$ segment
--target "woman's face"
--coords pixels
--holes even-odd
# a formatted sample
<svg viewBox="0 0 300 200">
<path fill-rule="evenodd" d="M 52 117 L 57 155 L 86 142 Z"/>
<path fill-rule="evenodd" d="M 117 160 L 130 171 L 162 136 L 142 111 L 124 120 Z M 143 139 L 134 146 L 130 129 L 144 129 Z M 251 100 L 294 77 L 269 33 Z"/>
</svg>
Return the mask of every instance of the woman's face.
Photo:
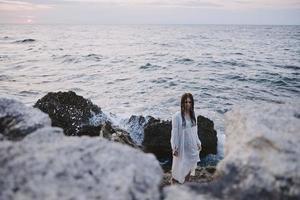
<svg viewBox="0 0 300 200">
<path fill-rule="evenodd" d="M 185 110 L 187 111 L 191 109 L 192 103 L 191 99 L 188 97 L 185 101 Z"/>
</svg>

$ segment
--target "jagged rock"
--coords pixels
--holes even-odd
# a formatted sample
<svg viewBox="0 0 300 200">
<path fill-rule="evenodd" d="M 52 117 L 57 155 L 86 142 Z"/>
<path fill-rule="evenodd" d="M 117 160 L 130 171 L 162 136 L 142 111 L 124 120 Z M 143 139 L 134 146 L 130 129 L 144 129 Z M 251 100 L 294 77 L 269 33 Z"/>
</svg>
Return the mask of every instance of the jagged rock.
<svg viewBox="0 0 300 200">
<path fill-rule="evenodd" d="M 198 134 L 200 140 L 202 145 L 202 149 L 200 153 L 200 157 L 203 158 L 208 155 L 211 154 L 217 154 L 217 141 L 218 141 L 217 137 L 217 133 L 215 129 L 214 130 L 214 125 L 213 121 L 203 116 L 199 115 L 198 117 L 197 115 Z"/>
<path fill-rule="evenodd" d="M 100 134 L 100 132 L 103 126 L 102 124 L 97 126 L 91 125 L 82 125 L 78 131 L 76 135 L 77 136 L 85 136 L 83 135 L 94 137 L 98 137 Z M 107 139 L 109 139 L 108 137 Z"/>
<path fill-rule="evenodd" d="M 78 132 L 90 133 L 91 131 L 91 136 L 93 136 L 95 132 L 100 131 L 98 126 L 95 127 L 95 130 L 90 130 L 94 127 L 91 126 L 89 121 L 92 116 L 102 114 L 101 108 L 94 104 L 89 100 L 85 99 L 81 96 L 79 96 L 74 92 L 70 91 L 68 92 L 57 92 L 55 93 L 51 92 L 42 98 L 37 101 L 34 107 L 38 108 L 44 112 L 48 114 L 51 119 L 53 126 L 57 126 L 63 128 L 66 135 L 78 135 Z M 85 131 L 85 127 L 87 130 Z"/>
<path fill-rule="evenodd" d="M 144 129 L 144 139 L 142 144 L 145 152 L 150 152 L 154 154 L 158 159 L 167 158 L 171 159 L 172 153 L 170 141 L 171 135 L 171 122 L 153 118 L 151 118 L 146 125 Z"/>
<path fill-rule="evenodd" d="M 112 141 L 113 141 L 128 145 L 135 148 L 140 148 L 132 139 L 130 136 L 130 134 L 124 130 L 121 129 L 116 127 L 112 127 L 111 123 L 107 122 L 102 126 L 100 133 L 100 136 L 104 137 Z"/>
<path fill-rule="evenodd" d="M 146 117 L 139 115 L 141 116 L 132 115 L 129 119 L 127 123 L 128 129 L 130 133 L 130 137 L 133 139 L 136 144 L 141 145 L 144 138 L 144 128 L 146 124 L 147 124 L 149 120 L 153 119 L 154 118 L 150 116 L 146 116 Z"/>
<path fill-rule="evenodd" d="M 202 160 L 199 163 L 199 165 L 203 167 L 206 166 L 216 166 L 223 158 L 223 157 L 219 155 L 209 154 L 208 155 L 200 159 Z"/>
<path fill-rule="evenodd" d="M 149 199 L 158 200 L 160 196 L 159 189 L 159 185 L 161 180 L 162 172 L 158 162 L 152 154 L 146 154 L 139 150 L 101 138 L 92 138 L 87 136 L 75 137 L 69 137 L 65 136 L 60 128 L 55 128 L 47 127 L 30 134 L 21 141 L 16 143 L 5 141 L 0 141 L 0 199 L 10 200 L 33 199 L 54 199 L 67 200 L 72 199 L 76 200 L 83 199 L 129 200 L 136 199 L 144 200 Z"/>
<path fill-rule="evenodd" d="M 94 104 L 89 100 L 85 99 L 81 96 L 79 96 L 75 93 L 71 91 L 67 92 L 49 93 L 37 102 L 34 106 L 40 109 L 44 112 L 48 114 L 52 121 L 52 126 L 57 126 L 63 128 L 66 135 L 73 136 L 81 136 L 85 135 L 90 136 L 97 137 L 101 136 L 108 139 L 128 145 L 137 148 L 139 147 L 134 143 L 130 137 L 129 133 L 116 127 L 113 127 L 111 123 L 105 114 L 101 110 L 101 108 Z M 114 137 L 111 136 L 114 134 Z"/>
<path fill-rule="evenodd" d="M 214 166 L 209 166 L 203 167 L 197 166 L 197 167 L 195 171 L 195 175 L 190 177 L 190 180 L 186 183 L 184 184 L 191 183 L 199 183 L 203 184 L 204 183 L 211 182 L 214 178 L 214 174 L 216 170 L 216 167 Z M 171 171 L 166 171 L 168 172 L 164 172 L 163 178 L 160 185 L 161 188 L 165 187 L 171 184 L 170 182 L 172 175 L 171 176 Z"/>
<path fill-rule="evenodd" d="M 13 140 L 20 140 L 32 132 L 39 129 L 44 127 L 51 126 L 51 122 L 48 116 L 40 111 L 41 110 L 31 108 L 26 106 L 22 103 L 12 99 L 0 98 L 0 140 L 6 140 L 4 139 Z"/>
<path fill-rule="evenodd" d="M 225 157 L 217 166 L 216 177 L 214 181 L 208 184 L 188 184 L 180 187 L 174 186 L 165 188 L 163 200 L 196 199 L 235 199 L 239 200 L 262 199 L 270 199 L 274 200 L 289 199 L 299 199 L 300 193 L 300 148 L 299 144 L 300 140 L 299 136 L 300 124 L 300 102 L 295 103 L 277 104 L 266 104 L 245 105 L 234 107 L 233 110 L 225 114 L 225 131 L 226 135 L 225 150 Z"/>
</svg>

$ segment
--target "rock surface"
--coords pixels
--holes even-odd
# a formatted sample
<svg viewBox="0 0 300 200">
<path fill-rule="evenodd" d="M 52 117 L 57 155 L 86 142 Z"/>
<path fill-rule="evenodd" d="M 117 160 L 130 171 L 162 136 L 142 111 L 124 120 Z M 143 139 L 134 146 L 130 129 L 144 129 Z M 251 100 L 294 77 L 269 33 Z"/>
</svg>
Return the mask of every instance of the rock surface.
<svg viewBox="0 0 300 200">
<path fill-rule="evenodd" d="M 126 124 L 128 128 L 129 133 L 130 131 L 130 136 L 136 144 L 141 145 L 144 138 L 144 128 L 148 122 L 150 120 L 154 119 L 153 117 L 149 116 L 143 117 L 145 116 L 138 115 L 140 116 L 132 115 L 128 120 Z"/>
<path fill-rule="evenodd" d="M 160 199 L 159 185 L 161 181 L 162 174 L 162 170 L 156 158 L 151 154 L 146 154 L 141 151 L 122 144 L 111 142 L 101 137 L 96 138 L 87 136 L 75 137 L 69 137 L 65 136 L 62 129 L 57 127 L 50 127 L 51 121 L 47 115 L 34 108 L 27 107 L 17 101 L 6 99 L 0 99 L 1 125 L 1 138 L 5 137 L 13 132 L 16 136 L 22 135 L 22 140 L 16 141 L 4 140 L 0 141 L 0 199 L 7 200 L 42 199 L 60 199 L 65 200 L 101 199 L 114 200 L 151 199 L 156 200 Z"/>
<path fill-rule="evenodd" d="M 113 126 L 106 115 L 101 111 L 101 108 L 94 104 L 89 100 L 82 97 L 71 91 L 67 92 L 63 92 L 49 93 L 45 96 L 36 102 L 37 103 L 33 106 L 38 108 L 44 112 L 48 114 L 51 119 L 53 126 L 57 126 L 63 128 L 65 134 L 69 136 L 83 136 L 85 135 L 95 137 L 102 137 L 137 148 L 140 148 L 133 141 L 130 136 L 126 131 Z"/>
<path fill-rule="evenodd" d="M 78 95 L 74 92 L 70 91 L 68 92 L 51 92 L 46 95 L 35 103 L 34 107 L 38 108 L 44 112 L 48 114 L 52 121 L 52 125 L 63 128 L 65 134 L 73 136 L 78 135 L 78 132 L 86 133 L 91 132 L 91 136 L 95 136 L 95 132 L 100 132 L 101 127 L 94 126 L 90 126 L 89 120 L 95 115 L 101 115 L 102 113 L 101 109 L 96 105 L 94 105 L 91 101 L 86 99 Z M 93 127 L 95 130 L 90 129 Z M 85 130 L 86 127 L 89 130 Z"/>
<path fill-rule="evenodd" d="M 144 132 L 144 139 L 142 143 L 145 152 L 150 152 L 154 154 L 158 159 L 167 158 L 171 159 L 172 152 L 171 147 L 170 141 L 171 135 L 171 122 L 153 118 L 148 121 L 149 122 L 145 125 Z"/>
<path fill-rule="evenodd" d="M 0 98 L 0 140 L 8 139 L 9 140 L 20 140 L 32 132 L 39 129 L 44 127 L 51 126 L 51 121 L 47 115 L 43 113 L 38 109 L 34 109 L 26 106 L 22 103 L 15 100 L 4 98 Z"/>
<path fill-rule="evenodd" d="M 216 170 L 216 167 L 214 166 L 207 166 L 203 167 L 197 166 L 196 170 L 195 171 L 195 176 L 191 176 L 190 180 L 186 183 L 183 184 L 192 183 L 205 183 L 213 181 L 214 177 L 214 174 Z M 165 187 L 171 184 L 170 181 L 172 176 L 170 171 L 164 173 L 162 181 L 160 187 L 161 185 L 161 188 Z"/>
<path fill-rule="evenodd" d="M 122 199 L 126 200 L 137 199 L 159 199 L 159 185 L 161 180 L 162 172 L 158 162 L 152 154 L 146 154 L 140 151 L 121 144 L 111 142 L 102 138 L 93 138 L 85 136 L 79 137 L 69 137 L 65 136 L 60 128 L 45 127 L 32 133 L 19 142 L 3 141 L 0 144 L 0 199 L 10 200 L 37 199 L 100 199 L 115 200 Z"/>
<path fill-rule="evenodd" d="M 214 130 L 214 125 L 213 121 L 203 116 L 199 115 L 197 117 L 198 135 L 202 145 L 202 149 L 200 153 L 200 157 L 203 158 L 208 155 L 211 154 L 217 154 L 217 144 L 218 140 L 217 137 L 217 133 L 215 129 Z"/>
<path fill-rule="evenodd" d="M 285 199 L 299 199 L 300 193 L 300 145 L 299 147 L 300 139 L 299 135 L 300 125 L 300 103 L 287 104 L 266 104 L 246 105 L 234 107 L 232 111 L 226 113 L 226 124 L 225 131 L 227 136 L 225 146 L 225 158 L 217 165 L 217 178 L 213 182 L 201 185 L 197 184 L 190 184 L 179 186 L 166 187 L 164 191 L 164 200 L 188 199 L 238 199 L 242 200 L 253 199 L 272 199 L 276 200 Z"/>
</svg>

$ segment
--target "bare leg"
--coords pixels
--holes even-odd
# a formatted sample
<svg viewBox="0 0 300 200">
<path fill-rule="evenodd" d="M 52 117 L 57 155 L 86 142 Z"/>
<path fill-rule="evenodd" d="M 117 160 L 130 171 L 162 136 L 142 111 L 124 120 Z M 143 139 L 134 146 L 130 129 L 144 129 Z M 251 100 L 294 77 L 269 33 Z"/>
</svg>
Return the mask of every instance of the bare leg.
<svg viewBox="0 0 300 200">
<path fill-rule="evenodd" d="M 189 171 L 189 172 L 185 178 L 185 182 L 186 182 L 190 181 L 190 177 L 191 171 Z"/>
<path fill-rule="evenodd" d="M 179 183 L 176 179 L 172 178 L 171 179 L 171 185 L 179 184 Z"/>
</svg>

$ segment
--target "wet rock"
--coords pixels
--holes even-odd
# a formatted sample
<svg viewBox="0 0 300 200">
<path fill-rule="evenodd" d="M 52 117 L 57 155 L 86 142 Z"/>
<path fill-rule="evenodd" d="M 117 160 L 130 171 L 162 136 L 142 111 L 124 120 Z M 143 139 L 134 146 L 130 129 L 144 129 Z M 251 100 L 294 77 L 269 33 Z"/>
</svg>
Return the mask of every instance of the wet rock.
<svg viewBox="0 0 300 200">
<path fill-rule="evenodd" d="M 214 174 L 216 170 L 216 167 L 214 166 L 209 166 L 203 167 L 197 166 L 196 170 L 195 171 L 195 175 L 190 177 L 190 180 L 183 184 L 197 183 L 201 183 L 201 184 L 210 182 L 214 180 Z M 161 188 L 168 186 L 171 184 L 170 181 L 172 177 L 171 172 L 172 171 L 166 171 L 168 172 L 164 172 L 163 178 L 160 185 Z M 177 185 L 180 185 L 178 182 Z"/>
<path fill-rule="evenodd" d="M 68 92 L 51 92 L 42 98 L 37 101 L 34 107 L 38 108 L 44 112 L 48 114 L 51 119 L 53 126 L 57 126 L 63 128 L 65 134 L 74 136 L 78 135 L 79 131 L 83 136 L 83 133 L 90 134 L 91 132 L 91 136 L 97 135 L 94 133 L 100 131 L 101 127 L 97 126 L 93 127 L 90 123 L 90 119 L 95 115 L 102 114 L 101 108 L 94 104 L 90 101 L 76 94 L 75 92 L 70 91 Z"/>
<path fill-rule="evenodd" d="M 132 115 L 129 119 L 127 123 L 129 133 L 130 132 L 131 137 L 136 144 L 141 145 L 144 138 L 144 128 L 146 124 L 147 124 L 149 120 L 153 118 L 154 117 L 148 116 L 145 117 L 140 115 L 141 116 Z"/>
<path fill-rule="evenodd" d="M 300 195 L 300 164 L 299 160 L 300 154 L 299 138 L 298 135 L 300 128 L 300 119 L 298 118 L 300 111 L 300 102 L 295 103 L 277 104 L 262 104 L 235 106 L 232 111 L 225 114 L 225 131 L 226 135 L 225 150 L 225 157 L 217 166 L 216 176 L 215 180 L 210 183 L 204 184 L 189 184 L 182 186 L 167 187 L 164 191 L 164 200 L 189 199 L 236 199 L 240 200 L 255 199 L 272 199 L 276 200 L 287 199 L 298 199 Z"/>
<path fill-rule="evenodd" d="M 100 132 L 103 126 L 103 125 L 94 126 L 92 125 L 82 125 L 78 131 L 76 135 L 77 136 L 81 136 L 88 135 L 86 136 L 96 137 L 100 136 Z"/>
<path fill-rule="evenodd" d="M 4 139 L 13 140 L 21 140 L 27 135 L 34 131 L 44 127 L 51 126 L 51 122 L 48 116 L 42 112 L 38 109 L 34 109 L 26 106 L 22 103 L 12 99 L 0 98 L 0 140 L 6 140 Z"/>
<path fill-rule="evenodd" d="M 213 121 L 203 116 L 199 115 L 197 117 L 198 135 L 202 145 L 202 149 L 200 153 L 200 157 L 203 158 L 208 155 L 211 154 L 217 154 L 217 133 L 215 129 L 214 130 L 214 125 Z"/>
<path fill-rule="evenodd" d="M 171 159 L 172 153 L 170 141 L 171 135 L 171 122 L 153 118 L 151 118 L 146 125 L 144 129 L 144 139 L 142 144 L 145 152 L 150 152 L 154 154 L 158 159 L 167 158 Z"/>
<path fill-rule="evenodd" d="M 202 160 L 199 163 L 199 165 L 204 167 L 205 166 L 216 166 L 223 158 L 223 157 L 219 155 L 209 154 L 208 155 L 200 159 Z"/>
<path fill-rule="evenodd" d="M 10 200 L 15 199 L 59 199 L 63 200 L 72 199 L 104 199 L 109 200 L 122 199 L 126 200 L 139 199 L 149 199 L 158 200 L 160 196 L 159 191 L 159 184 L 161 180 L 162 171 L 155 157 L 151 154 L 146 154 L 140 151 L 124 145 L 112 142 L 102 138 L 92 138 L 87 136 L 75 137 L 69 137 L 65 136 L 60 128 L 53 128 L 47 127 L 38 130 L 23 139 L 22 141 L 15 143 L 8 141 L 0 141 L 0 199 Z"/>
<path fill-rule="evenodd" d="M 102 127 L 100 132 L 100 136 L 108 139 L 112 141 L 113 141 L 128 145 L 135 148 L 140 149 L 141 147 L 134 142 L 130 136 L 130 134 L 124 130 L 121 129 L 117 127 L 113 127 L 110 122 L 106 122 Z"/>
<path fill-rule="evenodd" d="M 138 148 L 138 147 L 131 138 L 128 132 L 122 130 L 116 126 L 113 126 L 109 119 L 101 110 L 101 108 L 91 102 L 91 101 L 84 98 L 71 91 L 67 92 L 49 93 L 37 102 L 34 106 L 40 109 L 44 112 L 48 114 L 52 121 L 52 126 L 57 126 L 63 128 L 65 134 L 69 136 L 83 136 L 85 135 L 93 137 L 103 137 L 109 140 L 115 141 L 121 143 L 126 144 L 133 147 Z"/>
</svg>

